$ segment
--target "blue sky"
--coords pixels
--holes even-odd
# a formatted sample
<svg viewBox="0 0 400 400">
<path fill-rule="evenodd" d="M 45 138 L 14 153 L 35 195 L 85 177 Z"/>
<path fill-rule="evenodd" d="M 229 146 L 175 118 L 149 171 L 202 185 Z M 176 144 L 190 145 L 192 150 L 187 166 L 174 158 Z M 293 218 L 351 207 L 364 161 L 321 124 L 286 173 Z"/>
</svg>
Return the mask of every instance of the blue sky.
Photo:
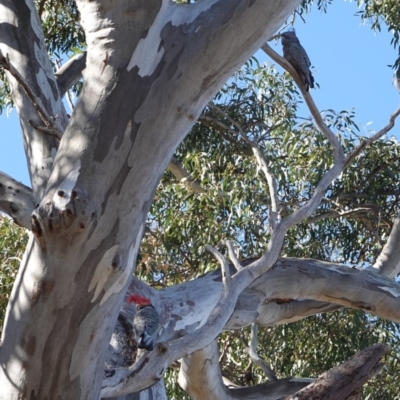
<svg viewBox="0 0 400 400">
<path fill-rule="evenodd" d="M 295 26 L 297 35 L 308 54 L 314 67 L 313 74 L 321 88 L 311 91 L 319 110 L 332 109 L 337 111 L 355 109 L 356 113 L 356 120 L 363 134 L 371 134 L 371 131 L 378 130 L 386 124 L 390 115 L 400 104 L 400 96 L 392 84 L 393 71 L 387 66 L 395 61 L 398 52 L 390 45 L 391 35 L 384 27 L 382 32 L 375 35 L 369 25 L 362 25 L 360 17 L 356 16 L 357 8 L 354 2 L 336 0 L 328 8 L 327 14 L 318 11 L 316 7 L 305 18 L 306 23 L 297 17 Z M 14 109 L 7 118 L 4 112 L 0 117 L 0 171 L 4 172 L 25 184 L 30 185 L 22 141 L 19 122 Z M 270 60 L 261 51 L 255 54 L 262 62 Z M 400 130 L 396 125 L 390 134 L 400 138 Z M 276 49 L 281 54 L 281 45 L 277 42 Z"/>
</svg>

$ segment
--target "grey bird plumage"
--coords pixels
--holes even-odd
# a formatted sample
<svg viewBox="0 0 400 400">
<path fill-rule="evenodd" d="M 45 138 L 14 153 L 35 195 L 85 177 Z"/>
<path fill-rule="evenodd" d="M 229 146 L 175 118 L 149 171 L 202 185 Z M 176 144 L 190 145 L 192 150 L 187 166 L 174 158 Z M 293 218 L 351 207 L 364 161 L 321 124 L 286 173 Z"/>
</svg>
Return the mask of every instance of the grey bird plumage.
<svg viewBox="0 0 400 400">
<path fill-rule="evenodd" d="M 149 299 L 137 294 L 129 296 L 127 300 L 128 304 L 132 302 L 136 304 L 136 313 L 133 322 L 133 330 L 138 348 L 152 351 L 154 347 L 154 342 L 161 327 L 160 317 L 157 311 L 151 303 Z"/>
<path fill-rule="evenodd" d="M 283 53 L 284 58 L 293 66 L 298 73 L 304 84 L 305 88 L 307 91 L 311 88 L 314 88 L 314 79 L 312 74 L 310 70 L 311 63 L 309 58 L 305 50 L 302 46 L 294 31 L 287 31 L 280 34 L 282 43 Z"/>
<path fill-rule="evenodd" d="M 133 324 L 133 328 L 138 348 L 145 349 L 149 351 L 153 351 L 154 341 L 156 336 L 160 328 L 160 322 L 159 315 L 155 309 L 152 305 L 136 305 L 137 310 Z"/>
</svg>

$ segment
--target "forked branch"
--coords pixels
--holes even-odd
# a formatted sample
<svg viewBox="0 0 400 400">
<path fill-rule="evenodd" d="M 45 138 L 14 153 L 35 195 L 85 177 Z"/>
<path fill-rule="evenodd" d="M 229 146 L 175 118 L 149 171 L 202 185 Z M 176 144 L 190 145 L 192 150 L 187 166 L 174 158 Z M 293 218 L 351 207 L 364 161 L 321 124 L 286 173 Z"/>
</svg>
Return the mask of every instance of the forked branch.
<svg viewBox="0 0 400 400">
<path fill-rule="evenodd" d="M 259 366 L 270 381 L 276 381 L 277 379 L 276 375 L 267 363 L 261 358 L 257 352 L 258 330 L 258 325 L 254 322 L 251 327 L 251 338 L 250 345 L 246 349 L 252 361 Z"/>
</svg>

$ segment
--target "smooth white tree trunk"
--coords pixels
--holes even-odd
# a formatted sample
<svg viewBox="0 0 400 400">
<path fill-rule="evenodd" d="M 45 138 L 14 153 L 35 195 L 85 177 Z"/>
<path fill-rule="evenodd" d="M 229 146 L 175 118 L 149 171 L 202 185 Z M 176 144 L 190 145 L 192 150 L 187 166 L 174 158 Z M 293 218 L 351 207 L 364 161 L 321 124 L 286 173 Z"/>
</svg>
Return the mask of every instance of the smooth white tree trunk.
<svg viewBox="0 0 400 400">
<path fill-rule="evenodd" d="M 174 151 L 196 120 L 205 105 L 226 80 L 279 26 L 301 1 L 243 0 L 205 0 L 192 5 L 179 5 L 165 0 L 119 1 L 77 1 L 88 46 L 83 89 L 70 121 L 66 115 L 57 85 L 47 54 L 39 19 L 33 1 L 13 2 L 2 0 L 0 4 L 0 49 L 31 88 L 42 108 L 51 116 L 52 126 L 64 134 L 61 142 L 34 129 L 30 121 L 37 127 L 43 123 L 32 103 L 13 77 L 9 76 L 22 127 L 35 204 L 32 216 L 32 234 L 9 303 L 0 351 L 0 399 L 95 399 L 99 399 L 106 351 L 133 270 L 147 214 L 159 179 L 172 157 Z M 213 333 L 198 345 L 209 344 L 214 338 Z M 162 365 L 156 376 L 165 371 Z"/>
</svg>

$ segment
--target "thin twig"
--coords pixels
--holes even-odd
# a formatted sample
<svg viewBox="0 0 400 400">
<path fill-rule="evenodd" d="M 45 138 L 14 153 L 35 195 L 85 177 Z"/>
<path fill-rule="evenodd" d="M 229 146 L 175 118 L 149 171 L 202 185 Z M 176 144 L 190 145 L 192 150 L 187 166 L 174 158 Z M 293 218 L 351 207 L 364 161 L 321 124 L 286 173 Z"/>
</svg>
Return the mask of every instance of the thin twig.
<svg viewBox="0 0 400 400">
<path fill-rule="evenodd" d="M 345 211 L 332 210 L 332 211 L 322 213 L 314 217 L 311 217 L 307 219 L 307 223 L 314 223 L 318 221 L 323 219 L 344 217 L 354 215 L 352 214 L 365 213 L 376 212 L 376 208 L 375 211 L 372 206 L 370 207 L 362 207 Z"/>
<path fill-rule="evenodd" d="M 236 136 L 238 136 L 238 133 L 231 129 L 221 122 L 216 120 L 213 118 L 206 116 L 201 116 L 198 121 L 206 126 L 216 130 L 222 135 L 224 139 L 228 141 L 236 147 L 242 152 L 247 155 L 251 155 L 252 153 L 250 146 L 242 145 L 239 141 L 232 138 L 231 136 L 227 135 L 225 131 L 232 133 Z"/>
<path fill-rule="evenodd" d="M 269 211 L 269 216 L 268 221 L 272 232 L 275 230 L 278 218 L 278 212 L 280 205 L 278 195 L 278 191 L 276 179 L 274 175 L 270 170 L 263 154 L 258 146 L 252 141 L 252 149 L 260 168 L 263 172 L 267 180 L 270 193 L 271 201 L 271 208 Z"/>
<path fill-rule="evenodd" d="M 361 142 L 353 151 L 353 152 L 348 155 L 345 160 L 345 167 L 347 167 L 355 157 L 359 155 L 363 149 L 379 139 L 393 128 L 396 119 L 400 114 L 400 106 L 390 117 L 387 125 L 375 134 L 369 138 L 361 141 Z"/>
<path fill-rule="evenodd" d="M 304 23 L 306 23 L 305 19 L 303 17 L 297 9 L 296 9 L 294 13 L 295 14 L 293 15 L 298 14 L 301 19 L 303 22 Z"/>
</svg>

